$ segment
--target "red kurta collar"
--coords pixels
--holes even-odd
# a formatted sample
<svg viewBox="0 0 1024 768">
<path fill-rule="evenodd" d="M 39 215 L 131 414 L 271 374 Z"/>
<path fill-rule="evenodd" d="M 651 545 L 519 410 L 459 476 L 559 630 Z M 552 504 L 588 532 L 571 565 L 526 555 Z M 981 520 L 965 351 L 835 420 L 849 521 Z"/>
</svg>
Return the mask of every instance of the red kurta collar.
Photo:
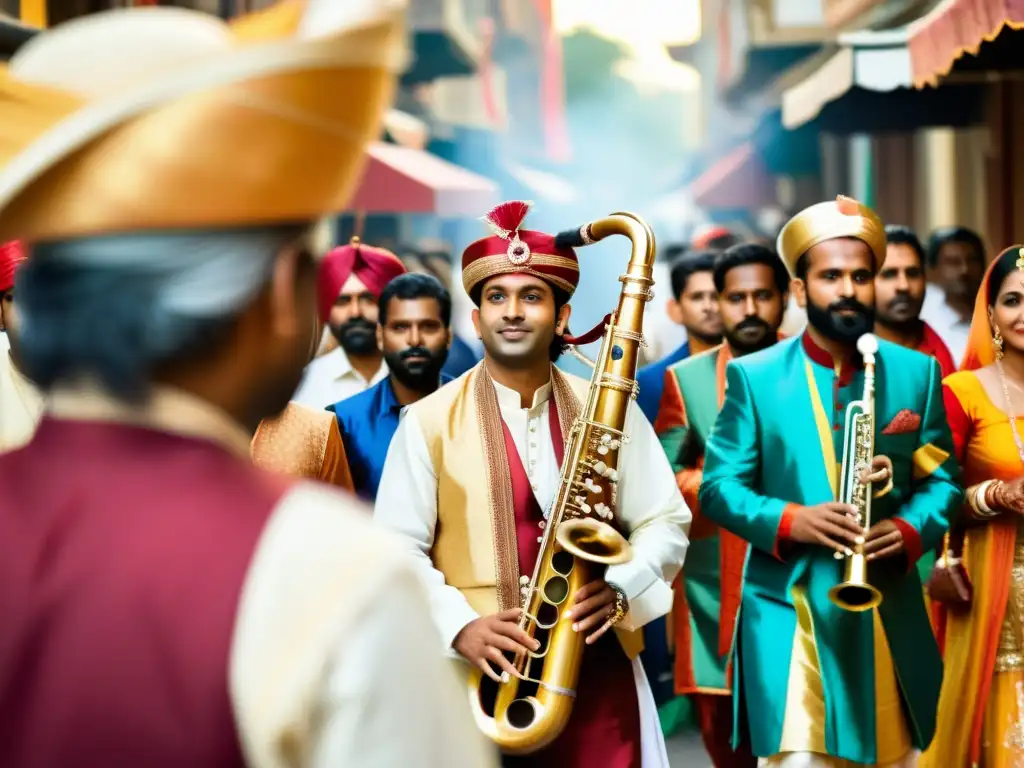
<svg viewBox="0 0 1024 768">
<path fill-rule="evenodd" d="M 831 354 L 816 343 L 806 329 L 802 336 L 802 344 L 805 351 L 812 362 L 833 371 L 837 378 L 836 386 L 845 387 L 852 379 L 854 372 L 863 368 L 863 358 L 854 351 L 842 364 L 837 365 Z"/>
</svg>

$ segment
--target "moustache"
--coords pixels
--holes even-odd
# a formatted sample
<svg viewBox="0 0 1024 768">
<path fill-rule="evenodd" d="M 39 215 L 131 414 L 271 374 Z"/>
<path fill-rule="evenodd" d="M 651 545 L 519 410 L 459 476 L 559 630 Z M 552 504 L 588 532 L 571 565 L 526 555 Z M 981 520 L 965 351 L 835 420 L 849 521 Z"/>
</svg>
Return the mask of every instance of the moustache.
<svg viewBox="0 0 1024 768">
<path fill-rule="evenodd" d="M 339 327 L 342 334 L 355 332 L 360 333 L 375 333 L 376 329 L 376 324 L 369 321 L 364 318 L 359 317 L 348 320 Z"/>
<path fill-rule="evenodd" d="M 430 350 L 422 346 L 418 346 L 416 347 L 412 347 L 402 351 L 399 355 L 399 358 L 404 361 L 414 357 L 430 359 L 434 357 Z"/>
<path fill-rule="evenodd" d="M 829 305 L 829 311 L 835 313 L 842 311 L 853 311 L 859 314 L 867 314 L 871 311 L 865 305 L 855 299 L 849 298 L 842 298 Z"/>
<path fill-rule="evenodd" d="M 760 317 L 752 316 L 746 318 L 738 323 L 736 326 L 736 331 L 741 331 L 749 329 L 756 329 L 768 331 L 770 330 L 770 325 Z"/>
</svg>

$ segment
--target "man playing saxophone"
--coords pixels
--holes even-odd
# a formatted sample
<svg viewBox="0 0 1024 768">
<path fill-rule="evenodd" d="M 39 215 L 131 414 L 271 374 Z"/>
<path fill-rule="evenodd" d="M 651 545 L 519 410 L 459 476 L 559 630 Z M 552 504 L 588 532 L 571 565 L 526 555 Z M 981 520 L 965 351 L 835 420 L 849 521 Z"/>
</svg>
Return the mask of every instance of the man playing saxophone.
<svg viewBox="0 0 1024 768">
<path fill-rule="evenodd" d="M 391 444 L 376 501 L 375 517 L 410 539 L 429 589 L 431 608 L 445 642 L 467 662 L 493 679 L 520 673 L 505 654 L 524 654 L 538 646 L 519 626 L 522 587 L 529 582 L 548 521 L 546 515 L 560 483 L 560 467 L 572 426 L 588 393 L 588 382 L 560 372 L 552 363 L 561 352 L 579 272 L 576 252 L 543 233 L 520 228 L 529 206 L 514 201 L 497 207 L 485 218 L 497 234 L 472 243 L 463 254 L 463 284 L 476 305 L 472 318 L 485 350 L 484 360 L 468 373 L 408 408 Z M 671 583 L 684 560 L 690 516 L 651 426 L 634 406 L 627 411 L 617 486 L 616 523 L 630 541 L 633 558 L 608 570 L 570 596 L 573 629 L 587 638 L 569 725 L 549 746 L 525 756 L 505 758 L 505 766 L 640 768 L 668 765 L 653 699 L 637 659 L 639 634 L 635 630 L 672 607 Z"/>
<path fill-rule="evenodd" d="M 735 640 L 734 697 L 736 711 L 734 741 L 747 736 L 762 766 L 833 768 L 850 765 L 911 766 L 933 735 L 942 666 L 923 602 L 915 560 L 939 544 L 961 492 L 941 395 L 939 365 L 921 353 L 879 340 L 874 354 L 873 455 L 869 447 L 850 451 L 845 468 L 871 487 L 870 521 L 856 518 L 865 509 L 838 502 L 848 405 L 871 393 L 858 341 L 872 330 L 873 279 L 887 247 L 882 223 L 870 209 L 846 197 L 807 208 L 786 224 L 778 239 L 778 251 L 792 274 L 792 291 L 809 318 L 805 334 L 728 364 L 725 401 L 709 438 L 699 498 L 702 514 L 751 543 Z M 844 578 L 844 562 L 861 550 L 866 555 L 867 581 L 881 594 L 880 606 L 860 611 L 847 610 L 831 600 L 830 593 Z M 869 354 L 874 345 L 862 342 L 861 351 Z"/>
</svg>

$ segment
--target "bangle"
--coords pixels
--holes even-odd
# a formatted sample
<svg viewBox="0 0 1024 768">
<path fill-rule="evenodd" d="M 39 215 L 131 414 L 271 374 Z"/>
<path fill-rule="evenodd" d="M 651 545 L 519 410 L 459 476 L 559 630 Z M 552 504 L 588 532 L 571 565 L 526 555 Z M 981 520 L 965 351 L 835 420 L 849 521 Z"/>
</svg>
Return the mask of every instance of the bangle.
<svg viewBox="0 0 1024 768">
<path fill-rule="evenodd" d="M 978 519 L 989 519 L 998 515 L 1001 510 L 993 509 L 988 503 L 987 498 L 988 490 L 1000 481 L 990 479 L 983 482 L 974 487 L 973 491 L 969 496 L 969 504 Z"/>
</svg>

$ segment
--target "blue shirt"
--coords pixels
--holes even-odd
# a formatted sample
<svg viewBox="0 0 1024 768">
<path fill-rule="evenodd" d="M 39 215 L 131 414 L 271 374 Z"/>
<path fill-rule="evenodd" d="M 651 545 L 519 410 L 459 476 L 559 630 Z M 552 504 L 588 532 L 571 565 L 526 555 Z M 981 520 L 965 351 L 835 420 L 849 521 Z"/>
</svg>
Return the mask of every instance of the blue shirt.
<svg viewBox="0 0 1024 768">
<path fill-rule="evenodd" d="M 356 493 L 366 500 L 373 501 L 376 495 L 390 443 L 398 427 L 401 407 L 395 396 L 388 376 L 364 391 L 336 403 L 326 409 L 336 415 Z M 441 385 L 453 379 L 442 373 Z"/>
<path fill-rule="evenodd" d="M 480 361 L 473 349 L 462 339 L 457 335 L 453 335 L 452 343 L 449 349 L 447 360 L 441 371 L 442 375 L 446 375 L 452 378 L 456 378 L 475 366 Z"/>
<path fill-rule="evenodd" d="M 664 358 L 642 368 L 637 374 L 637 380 L 639 387 L 637 403 L 648 420 L 653 424 L 656 419 L 664 386 L 665 373 L 669 367 L 690 356 L 688 342 L 686 342 Z"/>
</svg>

